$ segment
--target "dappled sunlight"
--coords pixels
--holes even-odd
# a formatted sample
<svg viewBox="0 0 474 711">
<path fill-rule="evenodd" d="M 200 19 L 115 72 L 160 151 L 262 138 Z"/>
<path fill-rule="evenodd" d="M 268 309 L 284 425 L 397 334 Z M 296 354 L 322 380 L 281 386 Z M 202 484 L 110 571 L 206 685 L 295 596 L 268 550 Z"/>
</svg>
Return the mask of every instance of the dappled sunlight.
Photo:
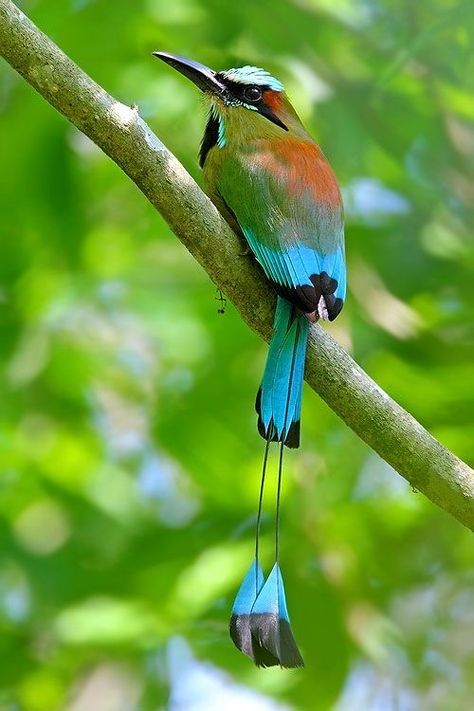
<svg viewBox="0 0 474 711">
<path fill-rule="evenodd" d="M 247 544 L 232 544 L 230 542 L 225 545 L 209 548 L 198 557 L 188 568 L 182 571 L 170 601 L 170 607 L 174 615 L 194 618 L 202 613 L 217 596 L 227 592 L 236 586 L 251 559 L 252 552 Z"/>
<path fill-rule="evenodd" d="M 403 215 L 410 212 L 410 206 L 406 198 L 382 185 L 377 179 L 366 177 L 357 177 L 343 188 L 343 194 L 345 211 L 349 218 L 355 220 L 359 219 L 369 224 L 373 224 L 396 215 Z"/>
<path fill-rule="evenodd" d="M 117 123 L 120 127 L 127 128 L 133 124 L 136 120 L 138 115 L 138 108 L 134 106 L 130 107 L 116 101 L 109 110 L 110 115 L 112 120 Z"/>
<path fill-rule="evenodd" d="M 413 338 L 422 327 L 423 323 L 421 317 L 405 303 L 390 293 L 376 272 L 360 261 L 353 265 L 351 276 L 351 289 L 358 301 L 360 307 L 376 324 L 398 338 L 403 340 Z"/>
<path fill-rule="evenodd" d="M 135 670 L 131 667 L 114 663 L 110 661 L 97 665 L 90 670 L 74 685 L 69 694 L 70 700 L 66 707 L 66 711 L 89 711 L 93 708 L 99 708 L 105 711 L 125 711 L 136 706 L 143 691 L 143 684 Z"/>
<path fill-rule="evenodd" d="M 168 661 L 170 672 L 171 689 L 169 705 L 169 711 L 179 711 L 183 709 L 190 711 L 239 711 L 290 711 L 294 707 L 274 701 L 263 695 L 232 681 L 232 678 L 211 664 L 198 661 L 194 659 L 188 646 L 182 639 L 176 638 L 171 641 L 168 651 Z"/>
<path fill-rule="evenodd" d="M 85 599 L 77 605 L 65 608 L 58 616 L 54 624 L 54 632 L 58 639 L 74 645 L 80 645 L 98 643 L 116 644 L 135 641 L 145 644 L 147 640 L 155 640 L 164 626 L 157 613 L 148 609 L 141 602 L 132 600 L 122 601 L 118 599 L 102 597 Z"/>
<path fill-rule="evenodd" d="M 177 463 L 158 453 L 150 452 L 144 459 L 138 475 L 139 492 L 148 506 L 156 504 L 156 515 L 162 523 L 174 528 L 183 527 L 190 524 L 200 508 L 199 498 L 191 481 L 179 468 Z"/>
<path fill-rule="evenodd" d="M 60 548 L 68 540 L 70 533 L 70 524 L 64 512 L 54 501 L 42 500 L 37 500 L 20 513 L 14 522 L 14 534 L 22 547 L 37 555 L 48 555 Z"/>
</svg>

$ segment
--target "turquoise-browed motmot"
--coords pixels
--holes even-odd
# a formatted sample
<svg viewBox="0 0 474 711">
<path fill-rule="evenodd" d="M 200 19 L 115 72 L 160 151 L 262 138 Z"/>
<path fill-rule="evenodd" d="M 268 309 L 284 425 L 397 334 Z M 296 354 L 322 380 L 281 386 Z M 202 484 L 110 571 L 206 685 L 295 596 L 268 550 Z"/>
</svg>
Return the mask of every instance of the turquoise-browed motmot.
<svg viewBox="0 0 474 711">
<path fill-rule="evenodd" d="M 346 288 L 342 202 L 336 178 L 318 145 L 307 133 L 285 94 L 282 84 L 265 70 L 250 66 L 216 72 L 196 62 L 163 52 L 155 52 L 156 56 L 190 79 L 204 92 L 210 103 L 210 111 L 199 155 L 207 194 L 233 229 L 244 238 L 278 295 L 273 333 L 263 377 L 257 396 L 258 430 L 266 442 L 258 507 L 255 558 L 236 596 L 229 629 L 234 643 L 259 666 L 299 667 L 303 660 L 294 639 L 287 610 L 283 580 L 279 565 L 279 509 L 284 445 L 298 448 L 302 389 L 309 324 L 319 319 L 334 320 L 342 309 Z M 259 561 L 259 532 L 267 458 L 271 441 L 279 443 L 275 553 L 275 564 L 266 580 Z"/>
</svg>

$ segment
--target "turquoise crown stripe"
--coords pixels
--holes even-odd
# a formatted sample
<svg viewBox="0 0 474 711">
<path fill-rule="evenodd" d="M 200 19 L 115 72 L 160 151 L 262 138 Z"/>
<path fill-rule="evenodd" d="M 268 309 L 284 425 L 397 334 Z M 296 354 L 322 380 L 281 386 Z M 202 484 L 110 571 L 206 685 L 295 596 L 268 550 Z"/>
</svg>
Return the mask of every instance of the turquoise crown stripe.
<svg viewBox="0 0 474 711">
<path fill-rule="evenodd" d="M 284 88 L 282 83 L 274 77 L 267 71 L 258 67 L 248 65 L 238 68 L 232 68 L 221 73 L 224 78 L 238 83 L 247 84 L 253 84 L 261 86 L 268 86 L 271 90 L 282 92 Z"/>
</svg>

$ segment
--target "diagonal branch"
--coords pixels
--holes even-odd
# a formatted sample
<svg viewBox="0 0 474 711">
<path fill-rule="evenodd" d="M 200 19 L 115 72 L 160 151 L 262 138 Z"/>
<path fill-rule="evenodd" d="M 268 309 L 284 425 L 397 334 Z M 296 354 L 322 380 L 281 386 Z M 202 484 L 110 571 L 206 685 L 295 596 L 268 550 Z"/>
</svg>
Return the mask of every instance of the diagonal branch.
<svg viewBox="0 0 474 711">
<path fill-rule="evenodd" d="M 239 241 L 185 169 L 143 122 L 136 109 L 125 106 L 109 95 L 89 77 L 26 17 L 11 0 L 0 0 L 0 52 L 9 63 L 51 104 L 92 140 L 119 165 L 162 215 L 179 238 L 216 284 L 232 301 L 250 327 L 268 340 L 270 336 L 274 296 L 254 260 L 242 259 Z M 430 435 L 419 423 L 384 392 L 323 329 L 316 325 L 311 331 L 306 374 L 306 381 L 354 431 L 418 490 L 466 526 L 474 530 L 474 471 Z"/>
</svg>

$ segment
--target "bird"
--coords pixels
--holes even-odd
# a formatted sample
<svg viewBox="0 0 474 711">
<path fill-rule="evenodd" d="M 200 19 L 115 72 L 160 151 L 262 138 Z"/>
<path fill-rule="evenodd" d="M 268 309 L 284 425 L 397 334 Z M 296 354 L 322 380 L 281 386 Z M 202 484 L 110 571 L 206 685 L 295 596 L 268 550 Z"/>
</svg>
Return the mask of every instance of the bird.
<svg viewBox="0 0 474 711">
<path fill-rule="evenodd" d="M 277 294 L 273 330 L 263 376 L 256 399 L 258 431 L 265 441 L 258 502 L 254 557 L 235 599 L 230 620 L 230 635 L 235 645 L 259 667 L 297 668 L 305 666 L 289 618 L 279 552 L 280 504 L 284 448 L 298 448 L 300 441 L 300 416 L 306 352 L 310 324 L 319 320 L 332 321 L 340 314 L 346 295 L 346 279 L 343 205 L 337 180 L 319 145 L 307 132 L 287 96 L 283 84 L 264 69 L 250 65 L 217 71 L 193 60 L 158 50 L 154 55 L 193 82 L 204 94 L 208 102 L 208 117 L 199 153 L 205 191 L 230 226 L 245 242 Z M 259 541 L 266 471 L 270 446 L 275 442 L 278 448 L 278 458 L 274 564 L 268 576 L 264 575 L 260 559 Z"/>
</svg>

